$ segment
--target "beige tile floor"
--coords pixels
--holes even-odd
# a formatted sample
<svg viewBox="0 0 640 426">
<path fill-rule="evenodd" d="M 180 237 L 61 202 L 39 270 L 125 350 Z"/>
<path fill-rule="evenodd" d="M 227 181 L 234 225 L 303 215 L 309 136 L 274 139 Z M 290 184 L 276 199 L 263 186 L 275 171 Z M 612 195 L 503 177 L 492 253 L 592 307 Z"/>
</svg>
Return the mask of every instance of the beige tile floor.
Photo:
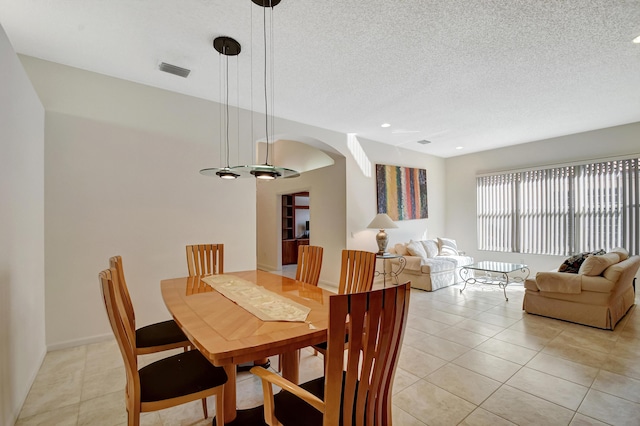
<svg viewBox="0 0 640 426">
<path fill-rule="evenodd" d="M 461 294 L 457 285 L 433 293 L 413 290 L 408 323 L 394 388 L 394 424 L 402 426 L 449 425 L 640 425 L 640 315 L 634 307 L 612 332 L 526 314 L 522 310 L 523 286 L 513 286 L 508 289 L 509 302 L 505 301 L 501 290 L 495 287 L 469 287 Z M 51 352 L 47 355 L 21 412 L 17 425 L 126 425 L 123 389 L 125 379 L 122 361 L 115 340 Z M 209 425 L 212 419 L 203 420 L 200 401 L 182 406 L 142 415 L 142 425 Z M 238 405 L 243 408 L 259 405 L 262 397 L 259 381 L 247 372 L 238 375 Z M 322 360 L 305 349 L 301 359 L 301 381 L 322 375 Z M 142 357 L 142 365 L 158 358 L 158 354 Z M 214 414 L 214 401 L 210 397 L 209 414 Z"/>
</svg>

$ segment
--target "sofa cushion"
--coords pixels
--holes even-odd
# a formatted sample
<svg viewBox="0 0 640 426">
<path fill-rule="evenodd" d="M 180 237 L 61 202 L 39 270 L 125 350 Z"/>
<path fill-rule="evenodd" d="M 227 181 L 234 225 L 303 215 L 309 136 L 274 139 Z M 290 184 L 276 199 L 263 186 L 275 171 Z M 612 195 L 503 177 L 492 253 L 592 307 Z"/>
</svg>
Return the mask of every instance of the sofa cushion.
<svg viewBox="0 0 640 426">
<path fill-rule="evenodd" d="M 419 257 L 426 260 L 427 259 L 427 255 L 425 251 L 423 246 L 420 241 L 415 241 L 411 240 L 407 245 L 406 247 L 410 255 Z"/>
<path fill-rule="evenodd" d="M 401 243 L 397 243 L 394 247 L 394 252 L 399 255 L 404 256 L 410 255 L 409 254 L 409 252 L 407 248 L 407 244 Z"/>
<path fill-rule="evenodd" d="M 610 293 L 614 288 L 617 282 L 608 279 L 601 276 L 594 276 L 582 275 L 582 292 Z"/>
<path fill-rule="evenodd" d="M 583 275 L 592 276 L 598 276 L 602 274 L 605 269 L 619 262 L 620 260 L 620 255 L 617 253 L 609 253 L 602 255 L 591 255 L 586 258 L 580 267 L 578 273 Z"/>
<path fill-rule="evenodd" d="M 457 244 L 455 240 L 446 238 L 442 238 L 438 237 L 437 239 L 439 251 L 439 255 L 449 256 L 458 256 Z"/>
<path fill-rule="evenodd" d="M 454 264 L 456 268 L 472 264 L 473 262 L 473 258 L 469 256 L 438 256 L 434 259 L 439 260 L 446 260 L 454 263 Z"/>
<path fill-rule="evenodd" d="M 438 255 L 439 251 L 438 244 L 436 240 L 423 240 L 421 242 L 425 251 L 427 255 L 427 258 L 432 258 Z"/>
<path fill-rule="evenodd" d="M 525 280 L 524 287 L 527 290 L 538 292 L 539 290 L 538 286 L 537 288 L 536 280 L 534 277 L 530 277 Z"/>
<path fill-rule="evenodd" d="M 420 268 L 422 273 L 427 274 L 449 271 L 455 271 L 456 267 L 456 263 L 453 261 L 445 259 L 442 259 L 438 257 L 438 258 L 427 259 L 426 261 L 422 261 Z"/>
<path fill-rule="evenodd" d="M 558 269 L 558 272 L 573 273 L 578 273 L 582 264 L 586 259 L 590 255 L 600 255 L 605 254 L 604 250 L 600 250 L 592 253 L 588 252 L 585 252 L 574 255 L 568 258 L 562 263 Z"/>
</svg>

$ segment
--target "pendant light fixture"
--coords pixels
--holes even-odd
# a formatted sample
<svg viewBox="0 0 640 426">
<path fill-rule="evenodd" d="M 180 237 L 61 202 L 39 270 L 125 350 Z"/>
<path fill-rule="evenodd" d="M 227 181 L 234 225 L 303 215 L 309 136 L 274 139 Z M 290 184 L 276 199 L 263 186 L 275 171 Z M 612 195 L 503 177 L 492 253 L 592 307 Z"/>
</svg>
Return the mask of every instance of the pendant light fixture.
<svg viewBox="0 0 640 426">
<path fill-rule="evenodd" d="M 265 162 L 264 167 L 254 168 L 250 173 L 258 179 L 267 180 L 271 180 L 280 177 L 298 177 L 299 173 L 289 169 L 279 168 L 269 164 L 269 156 L 270 144 L 269 135 L 268 97 L 267 94 L 268 90 L 267 79 L 268 60 L 267 37 L 267 8 L 272 8 L 278 4 L 281 0 L 252 0 L 252 2 L 263 8 L 263 29 L 264 63 L 264 90 L 265 112 L 265 122 L 266 144 Z M 273 57 L 271 57 L 271 65 L 273 71 Z M 273 28 L 272 18 L 270 28 Z M 270 41 L 273 45 L 273 40 Z"/>
<path fill-rule="evenodd" d="M 263 7 L 263 28 L 264 62 L 264 90 L 265 112 L 265 124 L 266 142 L 265 163 L 257 165 L 232 167 L 231 171 L 242 173 L 248 173 L 258 179 L 265 180 L 273 180 L 279 178 L 292 178 L 300 176 L 299 172 L 291 169 L 280 167 L 270 164 L 270 151 L 272 148 L 272 144 L 269 126 L 268 94 L 268 81 L 267 74 L 269 62 L 269 58 L 267 46 L 267 8 L 272 8 L 280 3 L 280 0 L 252 0 L 253 4 Z M 273 63 L 273 57 L 271 57 L 271 66 Z M 271 29 L 273 27 L 271 19 Z"/>
<path fill-rule="evenodd" d="M 292 178 L 300 176 L 299 172 L 288 168 L 280 167 L 270 164 L 270 150 L 272 150 L 272 137 L 269 126 L 268 95 L 268 73 L 269 63 L 273 68 L 273 58 L 269 59 L 267 45 L 267 8 L 272 8 L 279 4 L 281 0 L 250 0 L 257 5 L 263 7 L 263 33 L 264 55 L 264 89 L 266 145 L 265 160 L 264 164 L 237 166 L 229 166 L 229 139 L 228 135 L 229 119 L 228 111 L 229 107 L 228 96 L 228 56 L 234 56 L 240 54 L 241 46 L 237 41 L 229 37 L 219 37 L 214 40 L 214 47 L 218 52 L 226 57 L 226 71 L 227 75 L 226 88 L 226 99 L 225 103 L 226 111 L 226 166 L 221 168 L 211 168 L 199 170 L 201 174 L 209 176 L 217 176 L 223 179 L 235 179 L 239 177 L 253 176 L 257 179 L 266 180 L 273 180 L 279 178 Z M 271 29 L 273 28 L 271 19 Z"/>
<path fill-rule="evenodd" d="M 226 166 L 221 168 L 209 168 L 200 170 L 201 174 L 209 176 L 217 176 L 223 179 L 232 180 L 241 176 L 240 171 L 234 171 L 229 162 L 230 149 L 229 140 L 229 56 L 237 56 L 241 51 L 241 45 L 232 37 L 221 36 L 214 39 L 213 46 L 220 54 L 225 56 L 225 122 L 226 150 Z"/>
</svg>

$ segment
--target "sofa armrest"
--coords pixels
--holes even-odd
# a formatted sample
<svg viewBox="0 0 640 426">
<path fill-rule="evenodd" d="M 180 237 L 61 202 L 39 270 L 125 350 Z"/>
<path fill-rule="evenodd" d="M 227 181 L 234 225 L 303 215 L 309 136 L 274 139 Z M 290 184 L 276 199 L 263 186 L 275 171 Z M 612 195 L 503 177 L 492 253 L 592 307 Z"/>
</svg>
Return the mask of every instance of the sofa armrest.
<svg viewBox="0 0 640 426">
<path fill-rule="evenodd" d="M 405 264 L 404 269 L 408 270 L 419 271 L 421 270 L 421 264 L 422 258 L 418 256 L 413 256 L 408 255 L 404 256 Z M 399 265 L 400 259 L 398 258 L 394 258 L 389 260 L 392 265 L 397 266 Z"/>
<path fill-rule="evenodd" d="M 610 293 L 618 283 L 620 281 L 611 281 L 605 277 L 599 276 L 583 276 L 582 285 L 582 290 L 603 293 Z"/>
</svg>

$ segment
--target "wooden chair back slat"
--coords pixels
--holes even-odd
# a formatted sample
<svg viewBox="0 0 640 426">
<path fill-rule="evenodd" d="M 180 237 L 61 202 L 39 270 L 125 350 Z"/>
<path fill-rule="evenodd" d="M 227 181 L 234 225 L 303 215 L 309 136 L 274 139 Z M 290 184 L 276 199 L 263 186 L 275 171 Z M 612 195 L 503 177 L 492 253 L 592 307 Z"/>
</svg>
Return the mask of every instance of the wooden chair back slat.
<svg viewBox="0 0 640 426">
<path fill-rule="evenodd" d="M 324 425 L 391 425 L 391 391 L 407 317 L 410 294 L 410 282 L 381 290 L 330 297 L 330 314 L 328 334 L 327 367 L 325 377 L 325 402 Z M 349 338 L 346 358 L 344 354 L 345 348 L 344 342 L 348 334 Z"/>
<path fill-rule="evenodd" d="M 298 253 L 296 275 L 296 280 L 316 286 L 318 285 L 319 278 L 322 265 L 323 253 L 323 247 L 307 245 L 300 245 L 298 248 Z"/>
<path fill-rule="evenodd" d="M 135 312 L 133 306 L 132 300 L 129 293 L 124 274 L 123 264 L 121 256 L 114 256 L 109 259 L 110 267 L 111 268 L 115 269 L 117 277 L 117 281 L 114 283 L 118 285 L 123 305 L 126 311 L 126 316 L 131 322 L 131 328 L 135 331 Z M 134 341 L 134 348 L 135 346 L 135 339 Z"/>
<path fill-rule="evenodd" d="M 373 284 L 375 270 L 376 254 L 372 252 L 353 250 L 342 250 L 342 260 L 341 271 L 338 294 L 348 294 L 371 291 Z"/>
<path fill-rule="evenodd" d="M 203 244 L 201 245 L 186 245 L 186 252 L 189 276 L 196 276 L 212 274 L 224 274 L 224 244 Z"/>
</svg>

